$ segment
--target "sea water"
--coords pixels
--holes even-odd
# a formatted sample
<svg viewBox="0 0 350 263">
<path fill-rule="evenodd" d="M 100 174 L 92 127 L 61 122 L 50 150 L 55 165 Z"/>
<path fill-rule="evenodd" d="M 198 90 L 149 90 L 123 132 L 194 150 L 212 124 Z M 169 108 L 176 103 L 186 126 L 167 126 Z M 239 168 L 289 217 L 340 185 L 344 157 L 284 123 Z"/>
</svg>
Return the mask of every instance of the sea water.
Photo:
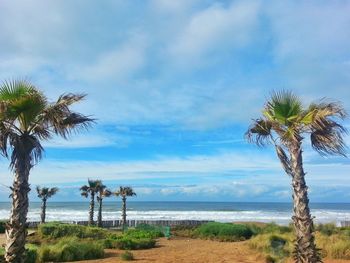
<svg viewBox="0 0 350 263">
<path fill-rule="evenodd" d="M 292 211 L 292 205 L 289 203 L 257 203 L 235 202 L 141 202 L 129 201 L 127 204 L 127 218 L 133 220 L 211 220 L 221 222 L 250 221 L 261 222 L 273 222 L 281 224 L 287 224 L 291 221 Z M 47 221 L 79 221 L 88 220 L 89 201 L 85 202 L 48 202 L 47 207 Z M 350 220 L 350 203 L 313 203 L 311 206 L 311 213 L 317 223 L 325 223 L 332 222 L 339 224 L 341 221 Z M 110 220 L 120 219 L 121 215 L 121 202 L 109 202 L 105 201 L 103 205 L 103 220 Z M 28 221 L 40 221 L 40 203 L 34 202 L 30 204 L 28 216 Z M 0 219 L 8 219 L 10 212 L 10 203 L 0 203 Z M 95 208 L 95 216 L 97 212 L 97 202 Z"/>
</svg>

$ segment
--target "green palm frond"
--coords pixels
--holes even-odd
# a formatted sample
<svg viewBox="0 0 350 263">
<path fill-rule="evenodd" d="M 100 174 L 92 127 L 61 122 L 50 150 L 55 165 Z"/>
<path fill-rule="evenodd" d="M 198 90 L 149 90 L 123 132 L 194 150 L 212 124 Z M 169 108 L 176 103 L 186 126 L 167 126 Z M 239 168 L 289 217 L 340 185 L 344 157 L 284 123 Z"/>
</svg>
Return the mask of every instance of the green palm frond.
<svg viewBox="0 0 350 263">
<path fill-rule="evenodd" d="M 53 137 L 53 135 L 59 135 L 65 138 L 73 132 L 77 132 L 81 129 L 87 129 L 94 121 L 90 117 L 71 111 L 70 106 L 80 101 L 86 96 L 81 94 L 64 94 L 54 103 L 49 103 L 46 97 L 34 85 L 27 81 L 21 80 L 15 80 L 11 81 L 5 81 L 0 87 L 0 153 L 6 157 L 11 156 L 10 168 L 14 168 L 18 160 L 25 154 L 31 158 L 32 166 L 41 159 L 43 151 L 40 140 L 47 140 Z"/>
<path fill-rule="evenodd" d="M 289 126 L 299 117 L 302 111 L 302 104 L 299 98 L 289 91 L 282 91 L 278 92 L 274 92 L 271 97 L 270 101 L 268 101 L 265 108 L 264 115 L 269 118 L 279 122 L 280 124 Z"/>
</svg>

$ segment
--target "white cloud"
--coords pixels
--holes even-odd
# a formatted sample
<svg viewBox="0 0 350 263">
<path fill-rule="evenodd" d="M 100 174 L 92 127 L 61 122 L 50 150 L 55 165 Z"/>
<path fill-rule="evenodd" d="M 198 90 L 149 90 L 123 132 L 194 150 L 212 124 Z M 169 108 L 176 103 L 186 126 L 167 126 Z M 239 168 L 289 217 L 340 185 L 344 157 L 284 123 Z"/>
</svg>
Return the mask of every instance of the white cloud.
<svg viewBox="0 0 350 263">
<path fill-rule="evenodd" d="M 200 11 L 192 16 L 188 24 L 178 37 L 176 41 L 170 45 L 169 50 L 174 59 L 181 61 L 185 65 L 191 64 L 202 56 L 212 51 L 217 51 L 223 47 L 227 48 L 231 46 L 240 47 L 252 38 L 252 31 L 257 22 L 258 2 L 254 1 L 234 1 L 228 8 L 220 4 L 216 3 L 203 10 Z"/>
</svg>

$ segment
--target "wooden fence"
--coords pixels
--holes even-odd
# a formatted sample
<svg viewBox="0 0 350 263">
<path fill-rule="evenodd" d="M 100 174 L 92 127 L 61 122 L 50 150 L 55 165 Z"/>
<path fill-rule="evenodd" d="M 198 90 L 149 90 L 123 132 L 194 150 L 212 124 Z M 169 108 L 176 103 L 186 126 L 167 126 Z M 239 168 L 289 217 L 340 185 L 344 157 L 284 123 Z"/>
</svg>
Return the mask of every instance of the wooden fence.
<svg viewBox="0 0 350 263">
<path fill-rule="evenodd" d="M 212 221 L 196 220 L 127 220 L 126 223 L 127 227 L 135 227 L 140 224 L 145 224 L 157 226 L 179 226 L 177 225 L 186 226 L 195 226 L 210 222 Z M 120 220 L 106 220 L 102 221 L 102 227 L 107 228 L 117 228 L 122 226 L 122 221 Z M 62 223 L 65 223 L 81 225 L 88 225 L 88 221 L 62 221 Z M 39 222 L 28 222 L 27 224 L 29 228 L 35 228 L 41 223 Z"/>
</svg>

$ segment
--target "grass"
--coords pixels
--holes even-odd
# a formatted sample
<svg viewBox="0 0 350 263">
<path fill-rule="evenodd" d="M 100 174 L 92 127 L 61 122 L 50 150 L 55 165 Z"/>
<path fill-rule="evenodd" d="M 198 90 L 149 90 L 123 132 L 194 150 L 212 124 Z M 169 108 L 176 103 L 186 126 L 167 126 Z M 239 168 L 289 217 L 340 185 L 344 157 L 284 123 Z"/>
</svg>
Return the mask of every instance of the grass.
<svg viewBox="0 0 350 263">
<path fill-rule="evenodd" d="M 193 231 L 193 237 L 196 237 L 204 239 L 210 239 L 222 241 L 239 241 L 249 239 L 254 234 L 250 227 L 246 225 L 242 224 L 220 223 L 215 222 L 212 222 L 201 225 Z"/>
<path fill-rule="evenodd" d="M 134 260 L 134 256 L 130 251 L 126 251 L 120 255 L 121 259 L 125 261 L 130 261 Z"/>
<path fill-rule="evenodd" d="M 270 258 L 272 262 L 280 262 L 292 255 L 294 247 L 295 236 L 293 232 L 284 231 L 280 229 L 276 228 L 266 228 L 257 235 L 248 241 L 249 247 L 260 252 L 266 256 L 266 258 Z M 316 246 L 321 249 L 322 257 L 333 259 L 350 259 L 350 228 L 342 228 L 336 227 L 334 224 L 316 225 L 315 241 L 316 239 Z M 268 233 L 268 229 L 272 230 Z"/>
<path fill-rule="evenodd" d="M 124 233 L 125 234 L 119 235 L 115 235 L 117 234 L 112 235 L 104 241 L 104 246 L 107 248 L 115 248 L 127 250 L 143 249 L 147 249 L 155 247 L 156 243 L 155 237 L 156 238 L 157 237 L 154 232 L 150 232 L 141 230 L 135 230 L 129 230 Z"/>
<path fill-rule="evenodd" d="M 42 245 L 38 250 L 38 262 L 63 262 L 83 260 L 99 259 L 104 257 L 104 248 L 100 242 L 92 240 L 80 240 L 75 237 L 66 237 L 60 239 L 58 243 L 51 245 Z"/>
<path fill-rule="evenodd" d="M 101 239 L 106 238 L 108 234 L 107 230 L 96 227 L 85 226 L 69 224 L 58 223 L 52 222 L 54 223 L 48 223 L 39 225 L 38 229 L 38 233 L 41 237 L 48 238 L 52 238 L 56 239 L 61 237 L 74 236 L 80 238 L 86 238 Z"/>
</svg>

